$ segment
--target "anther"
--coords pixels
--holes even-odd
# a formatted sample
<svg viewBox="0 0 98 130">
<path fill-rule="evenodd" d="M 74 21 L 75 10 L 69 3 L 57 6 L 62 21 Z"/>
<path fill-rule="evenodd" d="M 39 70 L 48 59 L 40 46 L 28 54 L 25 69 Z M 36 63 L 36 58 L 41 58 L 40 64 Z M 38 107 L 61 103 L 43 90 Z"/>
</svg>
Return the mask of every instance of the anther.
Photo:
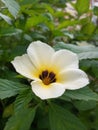
<svg viewBox="0 0 98 130">
<path fill-rule="evenodd" d="M 49 82 L 51 83 L 56 82 L 56 78 L 54 78 L 54 79 Z"/>
<path fill-rule="evenodd" d="M 55 78 L 55 74 L 52 72 L 50 72 L 49 75 L 49 77 L 51 80 Z"/>
<path fill-rule="evenodd" d="M 39 75 L 39 77 L 42 81 L 42 75 Z"/>
<path fill-rule="evenodd" d="M 42 72 L 42 78 L 44 78 L 48 76 L 48 71 L 46 70 Z"/>
</svg>

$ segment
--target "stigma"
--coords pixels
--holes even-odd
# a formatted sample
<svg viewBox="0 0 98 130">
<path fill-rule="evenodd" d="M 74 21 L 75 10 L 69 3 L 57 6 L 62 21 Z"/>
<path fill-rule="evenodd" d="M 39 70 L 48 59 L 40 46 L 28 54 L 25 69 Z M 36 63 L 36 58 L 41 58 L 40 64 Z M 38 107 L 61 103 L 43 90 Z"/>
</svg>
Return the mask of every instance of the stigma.
<svg viewBox="0 0 98 130">
<path fill-rule="evenodd" d="M 42 72 L 39 76 L 39 77 L 45 85 L 50 85 L 48 84 L 52 83 L 56 82 L 56 77 L 55 73 L 51 71 L 52 72 L 48 72 L 48 70 L 46 70 L 42 71 Z"/>
</svg>

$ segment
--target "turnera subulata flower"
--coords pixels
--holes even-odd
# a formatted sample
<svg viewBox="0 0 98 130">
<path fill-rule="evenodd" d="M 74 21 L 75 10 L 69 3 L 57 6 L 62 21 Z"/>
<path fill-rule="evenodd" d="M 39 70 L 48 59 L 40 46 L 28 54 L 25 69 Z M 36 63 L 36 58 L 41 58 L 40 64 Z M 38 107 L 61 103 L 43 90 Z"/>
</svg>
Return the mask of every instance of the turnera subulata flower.
<svg viewBox="0 0 98 130">
<path fill-rule="evenodd" d="M 60 96 L 64 93 L 66 89 L 73 90 L 81 88 L 85 86 L 89 83 L 88 77 L 87 77 L 86 73 L 79 69 L 79 62 L 78 58 L 76 54 L 68 50 L 64 49 L 57 51 L 56 52 L 53 48 L 46 44 L 40 41 L 35 41 L 37 42 L 32 42 L 27 49 L 27 54 L 23 54 L 25 55 L 15 57 L 15 59 L 11 62 L 15 68 L 17 72 L 26 77 L 32 80 L 31 84 L 32 88 L 32 90 L 35 94 L 36 95 L 42 99 L 46 99 L 59 97 Z"/>
</svg>

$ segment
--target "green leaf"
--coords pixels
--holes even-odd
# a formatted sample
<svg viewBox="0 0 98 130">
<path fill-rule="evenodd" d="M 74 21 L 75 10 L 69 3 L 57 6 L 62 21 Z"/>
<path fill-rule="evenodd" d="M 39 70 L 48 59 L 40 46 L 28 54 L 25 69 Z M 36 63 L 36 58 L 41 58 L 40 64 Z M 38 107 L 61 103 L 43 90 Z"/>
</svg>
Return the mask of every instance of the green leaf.
<svg viewBox="0 0 98 130">
<path fill-rule="evenodd" d="M 37 16 L 35 15 L 32 17 L 28 18 L 26 25 L 26 28 L 30 28 L 44 22 L 45 21 L 47 21 L 47 17 L 46 19 L 45 17 L 41 15 Z"/>
<path fill-rule="evenodd" d="M 89 36 L 93 35 L 94 32 L 96 28 L 96 25 L 94 23 L 88 22 L 90 23 L 84 24 L 86 25 L 82 27 L 81 32 L 85 34 L 85 35 L 89 35 Z"/>
<path fill-rule="evenodd" d="M 36 26 L 43 23 L 43 24 L 48 25 L 46 26 L 52 30 L 54 29 L 54 25 L 50 18 L 50 16 L 49 18 L 47 14 L 43 14 L 45 15 L 39 14 L 41 15 L 34 15 L 31 17 L 27 19 L 26 28 L 26 29 L 30 28 L 34 26 Z"/>
<path fill-rule="evenodd" d="M 31 101 L 33 96 L 31 95 L 33 95 L 31 90 L 26 90 L 22 92 L 21 92 L 16 99 L 14 109 L 14 113 L 10 119 L 8 121 L 6 125 L 4 130 L 29 130 L 31 124 L 34 119 L 37 106 L 38 105 L 34 106 L 36 105 L 32 102 L 32 104 L 30 104 Z"/>
<path fill-rule="evenodd" d="M 77 0 L 76 4 L 75 5 L 76 10 L 77 10 L 80 15 L 89 11 L 90 4 L 90 0 Z"/>
<path fill-rule="evenodd" d="M 20 93 L 17 97 L 15 101 L 15 112 L 19 111 L 21 109 L 26 106 L 28 105 L 26 104 L 29 104 L 33 97 L 33 93 L 31 89 L 28 89 Z"/>
<path fill-rule="evenodd" d="M 75 25 L 80 21 L 76 20 L 71 20 L 73 21 L 69 20 L 67 20 L 59 24 L 58 29 L 66 28 L 66 27 Z"/>
<path fill-rule="evenodd" d="M 12 36 L 17 35 L 22 33 L 22 30 L 11 27 L 4 27 L 6 28 L 3 27 L 1 28 L 0 29 L 0 36 Z"/>
<path fill-rule="evenodd" d="M 16 18 L 17 15 L 20 9 L 20 7 L 18 3 L 14 0 L 1 0 L 6 6 L 11 14 Z"/>
<path fill-rule="evenodd" d="M 49 117 L 51 130 L 88 130 L 86 128 L 78 118 L 70 112 L 64 108 L 61 107 L 54 104 L 50 104 L 52 105 L 49 107 Z"/>
<path fill-rule="evenodd" d="M 98 101 L 98 94 L 94 92 L 88 87 L 86 87 L 76 90 L 70 91 L 72 90 L 68 90 L 63 94 L 64 95 L 60 97 L 61 99 L 66 100 L 66 96 L 72 99 L 82 100 L 86 101 L 91 100 Z"/>
<path fill-rule="evenodd" d="M 92 70 L 96 78 L 98 78 L 98 65 L 97 63 L 97 67 L 92 67 Z"/>
<path fill-rule="evenodd" d="M 11 18 L 1 13 L 0 12 L 0 17 L 2 17 L 7 23 L 11 25 L 12 23 L 12 22 Z"/>
<path fill-rule="evenodd" d="M 38 0 L 28 0 L 30 1 L 26 0 L 21 0 L 20 3 L 22 6 L 25 5 L 30 5 L 36 3 L 37 5 Z"/>
<path fill-rule="evenodd" d="M 66 49 L 70 50 L 76 53 L 79 53 L 93 51 L 98 51 L 98 47 L 97 49 L 96 47 L 91 45 L 85 46 L 80 46 L 69 44 L 67 44 L 63 42 L 60 42 L 56 43 L 56 45 L 54 47 L 55 50 Z"/>
<path fill-rule="evenodd" d="M 98 59 L 98 51 L 88 51 L 90 52 L 85 52 L 78 54 L 79 60 L 86 59 Z"/>
<path fill-rule="evenodd" d="M 85 70 L 85 71 L 89 69 L 92 69 L 93 70 L 95 75 L 98 76 L 98 68 L 97 70 L 98 66 L 98 60 L 82 60 L 80 63 L 80 68 L 84 68 L 82 69 Z"/>
<path fill-rule="evenodd" d="M 95 6 L 93 10 L 95 15 L 97 15 L 98 17 L 98 6 Z"/>
<path fill-rule="evenodd" d="M 92 101 L 92 100 L 87 101 L 81 100 L 82 101 L 77 101 L 73 102 L 75 106 L 78 110 L 82 110 L 83 111 L 92 109 L 96 107 L 96 101 Z"/>
<path fill-rule="evenodd" d="M 28 104 L 23 102 L 22 106 L 20 103 L 18 107 L 19 108 L 8 121 L 4 129 L 5 130 L 29 130 L 31 124 L 34 119 L 36 110 L 36 107 L 32 108 L 33 107 L 30 108 Z M 22 97 L 20 98 L 15 99 L 19 101 L 15 101 L 18 102 L 22 102 L 22 100 L 25 100 L 25 97 L 20 96 Z M 30 97 L 28 101 L 32 100 L 30 99 Z M 28 98 L 27 96 L 26 98 Z M 26 105 L 23 105 L 24 104 Z"/>
<path fill-rule="evenodd" d="M 23 108 L 18 112 L 13 115 L 8 121 L 4 129 L 5 130 L 29 130 L 31 124 L 34 119 L 36 110 L 35 108 L 29 108 L 25 107 Z"/>
<path fill-rule="evenodd" d="M 14 106 L 13 103 L 11 104 L 6 107 L 5 108 L 3 112 L 3 118 L 6 118 L 12 115 L 13 113 Z"/>
<path fill-rule="evenodd" d="M 69 49 L 67 50 L 73 51 L 73 52 L 78 54 L 79 60 L 86 59 L 94 59 L 98 58 L 98 47 L 92 46 L 91 45 L 85 46 L 79 46 L 68 44 L 63 43 L 65 42 L 58 42 L 54 47 L 55 50 L 65 49 Z"/>
<path fill-rule="evenodd" d="M 28 86 L 15 82 L 4 79 L 0 79 L 0 98 L 2 99 L 13 96 L 24 90 L 28 89 Z"/>
<path fill-rule="evenodd" d="M 50 14 L 53 15 L 57 12 L 54 11 L 54 8 L 49 4 L 43 4 L 44 8 L 47 9 Z"/>
</svg>

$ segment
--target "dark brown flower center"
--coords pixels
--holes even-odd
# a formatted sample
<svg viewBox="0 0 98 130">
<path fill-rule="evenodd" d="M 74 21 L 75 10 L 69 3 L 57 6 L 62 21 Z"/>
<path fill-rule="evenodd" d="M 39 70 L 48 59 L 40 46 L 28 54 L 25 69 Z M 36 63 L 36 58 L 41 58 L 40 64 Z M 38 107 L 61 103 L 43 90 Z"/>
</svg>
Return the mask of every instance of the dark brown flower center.
<svg viewBox="0 0 98 130">
<path fill-rule="evenodd" d="M 56 80 L 55 75 L 56 77 L 55 73 L 51 72 L 48 72 L 48 70 L 44 70 L 44 72 L 43 70 L 40 76 L 39 74 L 39 77 L 45 85 L 49 85 L 51 83 L 56 82 Z"/>
</svg>

